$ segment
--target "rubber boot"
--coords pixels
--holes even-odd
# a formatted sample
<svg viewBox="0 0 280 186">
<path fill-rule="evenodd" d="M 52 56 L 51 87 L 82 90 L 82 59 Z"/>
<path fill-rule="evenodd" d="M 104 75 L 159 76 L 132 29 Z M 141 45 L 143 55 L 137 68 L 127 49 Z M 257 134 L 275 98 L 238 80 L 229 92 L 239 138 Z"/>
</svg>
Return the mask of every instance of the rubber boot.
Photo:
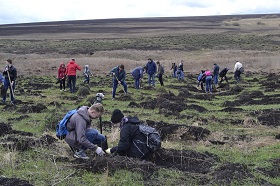
<svg viewBox="0 0 280 186">
<path fill-rule="evenodd" d="M 108 149 L 107 137 L 103 142 L 101 142 L 100 146 L 104 152 L 106 150 Z"/>
</svg>

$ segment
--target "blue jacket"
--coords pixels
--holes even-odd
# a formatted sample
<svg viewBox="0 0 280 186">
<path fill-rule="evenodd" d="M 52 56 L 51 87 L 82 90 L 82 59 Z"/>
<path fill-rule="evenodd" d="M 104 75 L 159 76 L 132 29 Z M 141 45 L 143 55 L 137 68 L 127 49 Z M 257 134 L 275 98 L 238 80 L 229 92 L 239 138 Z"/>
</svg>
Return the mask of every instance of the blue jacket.
<svg viewBox="0 0 280 186">
<path fill-rule="evenodd" d="M 136 67 L 135 69 L 133 69 L 131 73 L 134 78 L 134 79 L 138 79 L 143 78 L 143 67 L 141 66 Z"/>
<path fill-rule="evenodd" d="M 113 67 L 115 68 L 111 69 L 110 73 L 113 74 L 111 73 L 115 73 L 114 80 L 118 80 L 115 78 L 117 77 L 119 81 L 124 82 L 126 77 L 126 72 L 127 71 L 123 70 L 120 72 L 119 70 L 119 66 L 116 66 L 118 67 Z"/>
<path fill-rule="evenodd" d="M 147 74 L 151 75 L 156 73 L 157 71 L 157 67 L 155 62 L 154 61 L 150 61 L 152 62 L 149 62 L 146 64 L 147 70 L 146 69 Z"/>
<path fill-rule="evenodd" d="M 219 74 L 219 67 L 216 63 L 214 66 L 214 68 L 213 75 L 216 76 L 220 75 Z"/>
</svg>

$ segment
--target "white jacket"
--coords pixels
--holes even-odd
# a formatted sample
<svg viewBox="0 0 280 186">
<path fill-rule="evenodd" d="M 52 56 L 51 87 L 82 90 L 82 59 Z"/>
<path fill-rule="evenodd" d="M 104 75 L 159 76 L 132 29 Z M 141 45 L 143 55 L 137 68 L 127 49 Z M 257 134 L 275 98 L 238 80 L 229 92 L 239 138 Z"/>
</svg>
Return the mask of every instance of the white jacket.
<svg viewBox="0 0 280 186">
<path fill-rule="evenodd" d="M 234 67 L 233 73 L 234 71 L 235 73 L 235 71 L 240 69 L 242 66 L 242 64 L 238 61 L 237 61 Z"/>
</svg>

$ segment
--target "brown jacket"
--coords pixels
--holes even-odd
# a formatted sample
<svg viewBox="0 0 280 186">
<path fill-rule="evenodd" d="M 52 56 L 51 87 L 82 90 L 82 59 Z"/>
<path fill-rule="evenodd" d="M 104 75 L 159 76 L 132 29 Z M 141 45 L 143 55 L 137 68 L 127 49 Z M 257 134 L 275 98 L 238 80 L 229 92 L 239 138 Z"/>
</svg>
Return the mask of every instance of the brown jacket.
<svg viewBox="0 0 280 186">
<path fill-rule="evenodd" d="M 76 113 L 72 116 L 67 124 L 67 128 L 69 132 L 70 131 L 66 136 L 65 141 L 72 147 L 78 149 L 84 148 L 94 150 L 94 152 L 97 148 L 97 146 L 92 143 L 87 139 L 85 134 L 87 129 L 91 128 L 91 120 L 88 113 L 88 108 L 90 108 L 86 106 L 82 106 L 78 111 L 77 113 Z"/>
</svg>

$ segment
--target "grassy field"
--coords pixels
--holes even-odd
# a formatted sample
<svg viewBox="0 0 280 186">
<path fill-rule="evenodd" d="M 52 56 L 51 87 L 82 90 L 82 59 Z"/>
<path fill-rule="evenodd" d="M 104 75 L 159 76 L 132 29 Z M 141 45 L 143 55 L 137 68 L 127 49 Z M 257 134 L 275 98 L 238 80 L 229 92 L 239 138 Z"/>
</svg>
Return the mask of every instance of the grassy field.
<svg viewBox="0 0 280 186">
<path fill-rule="evenodd" d="M 1 143 L 0 150 L 0 182 L 4 183 L 3 178 L 10 178 L 5 185 L 15 185 L 16 178 L 34 185 L 187 185 L 279 185 L 280 146 L 279 115 L 280 92 L 279 59 L 279 19 L 277 15 L 245 15 L 243 16 L 223 16 L 182 18 L 128 19 L 96 21 L 39 23 L 16 25 L 0 25 L 0 58 L 2 66 L 7 58 L 12 58 L 19 73 L 15 94 L 17 102 L 15 106 L 9 104 L 1 105 L 0 132 Z M 151 162 L 144 162 L 134 159 L 116 156 L 96 157 L 93 152 L 86 151 L 91 158 L 88 162 L 74 159 L 66 143 L 55 138 L 55 125 L 68 110 L 80 105 L 90 105 L 97 92 L 102 92 L 106 95 L 103 101 L 106 111 L 103 117 L 104 132 L 107 136 L 111 147 L 117 144 L 119 132 L 117 126 L 112 126 L 109 121 L 111 112 L 117 107 L 127 115 L 136 115 L 142 120 L 160 131 L 163 139 L 162 148 Z M 146 63 L 147 58 L 159 60 L 164 64 L 166 73 L 164 77 L 165 86 L 161 88 L 158 82 L 154 89 L 147 86 L 147 76 L 144 77 L 144 88 L 138 91 L 133 88 L 133 79 L 129 74 L 127 78 L 129 95 L 123 95 L 121 86 L 117 91 L 116 100 L 111 101 L 111 78 L 108 74 L 111 68 L 122 63 L 128 73 L 135 67 Z M 88 86 L 83 83 L 82 73 L 78 71 L 78 93 L 60 92 L 55 78 L 58 65 L 62 62 L 68 62 L 72 57 L 83 67 L 86 63 L 91 66 L 94 76 Z M 224 83 L 212 94 L 204 94 L 196 84 L 196 77 L 201 69 L 212 69 L 215 61 L 221 68 L 229 67 L 229 84 Z M 169 68 L 172 62 L 178 63 L 184 59 L 185 78 L 182 83 L 171 77 Z M 241 81 L 238 85 L 234 80 L 232 70 L 236 60 L 240 60 L 246 68 Z M 93 121 L 94 127 L 99 128 L 99 121 Z"/>
</svg>

